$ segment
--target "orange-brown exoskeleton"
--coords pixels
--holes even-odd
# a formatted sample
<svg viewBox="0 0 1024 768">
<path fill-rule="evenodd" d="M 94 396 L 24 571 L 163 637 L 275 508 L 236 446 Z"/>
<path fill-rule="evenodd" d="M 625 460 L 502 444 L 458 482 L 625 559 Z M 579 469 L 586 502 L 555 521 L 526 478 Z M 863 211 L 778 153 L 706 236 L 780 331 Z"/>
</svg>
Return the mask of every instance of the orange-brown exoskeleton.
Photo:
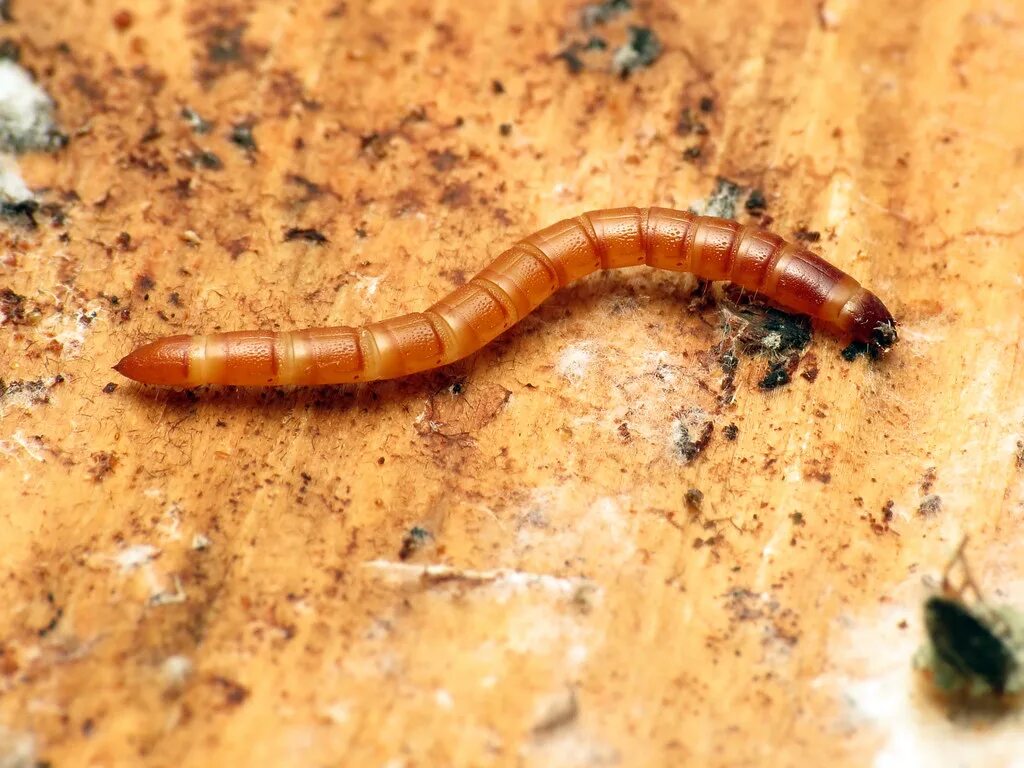
<svg viewBox="0 0 1024 768">
<path fill-rule="evenodd" d="M 706 280 L 731 282 L 786 309 L 811 316 L 881 351 L 896 342 L 895 320 L 880 300 L 853 278 L 815 254 L 772 233 L 728 220 L 669 209 L 631 207 L 594 211 L 552 225 L 519 241 L 466 283 L 423 312 L 407 314 L 360 327 L 332 327 L 282 332 L 250 331 L 166 337 L 140 347 L 120 361 L 115 369 L 138 382 L 184 387 L 206 384 L 251 385 L 319 385 L 395 378 L 441 366 L 470 355 L 515 324 L 561 287 L 596 270 L 642 265 L 694 274 Z"/>
</svg>

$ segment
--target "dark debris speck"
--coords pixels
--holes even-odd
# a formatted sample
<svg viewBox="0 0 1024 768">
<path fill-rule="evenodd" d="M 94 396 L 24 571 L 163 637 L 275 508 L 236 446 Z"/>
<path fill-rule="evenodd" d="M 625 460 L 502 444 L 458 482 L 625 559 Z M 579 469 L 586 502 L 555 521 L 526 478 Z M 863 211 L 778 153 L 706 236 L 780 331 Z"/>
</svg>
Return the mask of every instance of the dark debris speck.
<svg viewBox="0 0 1024 768">
<path fill-rule="evenodd" d="M 788 370 L 788 361 L 781 361 L 772 364 L 764 377 L 759 381 L 758 386 L 762 391 L 769 391 L 778 388 L 787 384 L 791 381 L 791 376 Z"/>
<path fill-rule="evenodd" d="M 403 538 L 401 548 L 398 554 L 400 560 L 407 560 L 426 545 L 433 537 L 429 531 L 422 527 L 418 526 L 413 526 Z"/>
<path fill-rule="evenodd" d="M 324 244 L 329 242 L 327 237 L 318 230 L 311 228 L 297 228 L 293 227 L 285 231 L 284 236 L 284 241 L 287 242 L 301 240 L 317 244 Z"/>
<path fill-rule="evenodd" d="M 753 188 L 750 192 L 745 202 L 745 208 L 747 212 L 753 215 L 759 215 L 765 211 L 767 207 L 767 201 L 763 192 L 757 188 Z"/>
<path fill-rule="evenodd" d="M 234 125 L 229 135 L 229 140 L 237 146 L 249 152 L 254 152 L 258 149 L 253 132 L 253 125 L 249 122 L 242 122 Z"/>
<path fill-rule="evenodd" d="M 189 125 L 195 134 L 205 134 L 210 132 L 213 126 L 212 123 L 204 119 L 196 112 L 188 107 L 184 107 L 181 111 L 181 116 Z"/>
</svg>

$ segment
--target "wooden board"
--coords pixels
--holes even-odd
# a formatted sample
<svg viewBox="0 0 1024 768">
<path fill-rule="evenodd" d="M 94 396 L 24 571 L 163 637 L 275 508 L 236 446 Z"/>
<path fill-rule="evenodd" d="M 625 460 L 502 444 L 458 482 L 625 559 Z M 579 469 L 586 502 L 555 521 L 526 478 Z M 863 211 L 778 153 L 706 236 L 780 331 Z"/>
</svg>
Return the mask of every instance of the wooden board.
<svg viewBox="0 0 1024 768">
<path fill-rule="evenodd" d="M 3 32 L 57 103 L 67 148 L 19 157 L 22 175 L 50 210 L 5 220 L 0 413 L 0 752 L 2 765 L 803 765 L 1008 765 L 1024 746 L 1018 717 L 965 724 L 922 692 L 910 663 L 922 637 L 920 601 L 963 533 L 979 578 L 993 599 L 1024 602 L 1023 522 L 1024 14 L 1019 3 L 645 2 L 612 21 L 584 29 L 579 2 L 138 2 L 13 1 Z M 732 405 L 722 403 L 722 306 L 695 301 L 686 278 L 637 269 L 596 275 L 564 291 L 476 357 L 447 369 L 402 381 L 305 391 L 162 391 L 132 386 L 109 368 L 135 344 L 158 335 L 204 330 L 359 323 L 428 305 L 525 233 L 582 210 L 619 205 L 705 206 L 719 178 L 738 185 L 740 220 L 762 219 L 785 236 L 820 234 L 819 251 L 879 293 L 900 318 L 902 341 L 882 363 L 842 359 L 843 341 L 819 329 L 788 386 L 761 391 L 767 359 L 741 355 Z M 606 70 L 629 25 L 653 30 L 662 45 L 658 59 L 623 80 Z M 579 73 L 555 55 L 596 35 L 611 49 L 582 53 Z M 690 462 L 680 452 L 703 430 L 711 440 Z M 316 229 L 328 242 L 287 238 L 290 229 Z M 743 208 L 753 189 L 765 195 L 764 212 Z M 690 488 L 703 493 L 700 511 L 686 505 Z"/>
</svg>

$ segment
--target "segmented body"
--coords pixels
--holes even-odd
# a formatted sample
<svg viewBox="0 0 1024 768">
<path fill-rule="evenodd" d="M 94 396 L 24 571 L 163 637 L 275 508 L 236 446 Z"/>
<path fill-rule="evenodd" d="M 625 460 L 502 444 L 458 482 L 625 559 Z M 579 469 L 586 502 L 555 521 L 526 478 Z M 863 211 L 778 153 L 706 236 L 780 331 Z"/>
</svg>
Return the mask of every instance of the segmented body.
<svg viewBox="0 0 1024 768">
<path fill-rule="evenodd" d="M 139 382 L 175 386 L 193 386 L 202 384 L 269 385 L 316 385 L 369 381 L 400 377 L 444 365 L 473 353 L 519 321 L 560 288 L 597 270 L 642 265 L 694 274 L 709 281 L 730 281 L 789 310 L 814 317 L 857 339 L 887 348 L 896 340 L 893 317 L 878 298 L 850 276 L 813 253 L 774 234 L 728 220 L 669 209 L 632 207 L 595 211 L 551 225 L 519 241 L 471 279 L 425 311 L 403 315 L 360 327 L 329 327 L 286 332 L 246 331 L 162 338 L 135 350 L 115 367 L 120 373 Z"/>
</svg>

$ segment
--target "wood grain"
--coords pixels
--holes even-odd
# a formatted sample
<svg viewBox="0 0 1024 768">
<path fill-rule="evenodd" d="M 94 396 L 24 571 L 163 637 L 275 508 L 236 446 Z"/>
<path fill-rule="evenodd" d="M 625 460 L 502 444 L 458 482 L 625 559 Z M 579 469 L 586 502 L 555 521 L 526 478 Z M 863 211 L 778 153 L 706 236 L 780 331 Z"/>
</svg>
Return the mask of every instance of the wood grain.
<svg viewBox="0 0 1024 768">
<path fill-rule="evenodd" d="M 67 215 L 64 223 L 5 221 L 0 286 L 24 297 L 27 319 L 4 312 L 0 409 L 0 753 L 55 765 L 717 765 L 1008 764 L 1023 746 L 1013 718 L 967 728 L 918 687 L 909 659 L 921 638 L 922 577 L 936 573 L 964 531 L 981 581 L 998 599 L 1024 601 L 1021 538 L 1023 511 L 1024 98 L 1024 17 L 1015 3 L 694 3 L 647 2 L 598 30 L 617 46 L 628 24 L 654 29 L 663 48 L 656 62 L 622 80 L 595 63 L 574 74 L 556 54 L 582 35 L 578 3 L 337 2 L 14 2 L 5 33 L 58 105 L 67 148 L 18 158 L 28 184 Z M 120 383 L 109 367 L 137 343 L 159 335 L 228 328 L 358 324 L 430 304 L 522 235 L 581 210 L 622 205 L 701 206 L 720 177 L 763 194 L 778 233 L 820 232 L 815 249 L 880 293 L 901 321 L 901 342 L 882 364 L 842 360 L 840 341 L 819 329 L 788 385 L 767 393 L 757 387 L 769 360 L 741 355 L 732 404 L 722 404 L 722 306 L 695 301 L 684 278 L 636 270 L 601 273 L 559 294 L 495 344 L 463 363 L 409 380 L 315 390 L 161 392 Z M 213 124 L 202 134 L 180 115 L 185 106 Z M 699 511 L 685 501 L 688 489 L 703 492 Z"/>
</svg>

